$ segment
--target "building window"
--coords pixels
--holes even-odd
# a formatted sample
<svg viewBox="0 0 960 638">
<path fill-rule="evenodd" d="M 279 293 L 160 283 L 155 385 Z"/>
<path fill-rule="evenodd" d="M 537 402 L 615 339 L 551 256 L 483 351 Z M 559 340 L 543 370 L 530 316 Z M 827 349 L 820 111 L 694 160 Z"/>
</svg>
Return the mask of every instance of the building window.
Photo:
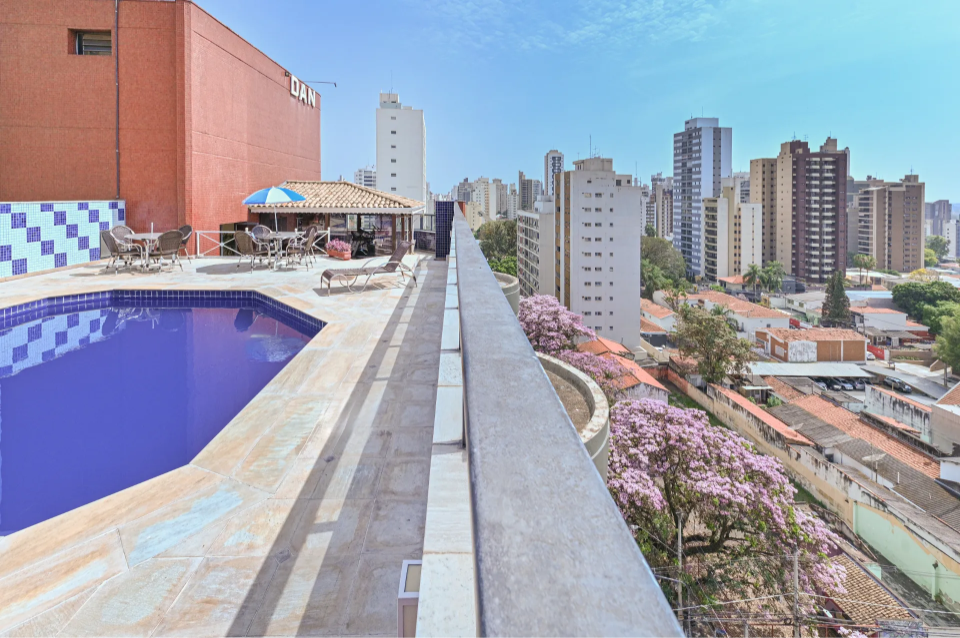
<svg viewBox="0 0 960 638">
<path fill-rule="evenodd" d="M 391 163 L 396 163 L 396 159 L 391 159 Z"/>
<path fill-rule="evenodd" d="M 391 145 L 391 149 L 396 149 L 396 145 Z"/>
<path fill-rule="evenodd" d="M 395 173 L 391 173 L 391 177 L 395 177 L 398 175 Z"/>
<path fill-rule="evenodd" d="M 391 116 L 391 120 L 396 120 L 396 116 Z"/>
<path fill-rule="evenodd" d="M 397 131 L 393 130 L 392 129 L 391 134 L 396 134 L 396 132 Z"/>
<path fill-rule="evenodd" d="M 397 190 L 396 187 L 391 187 L 391 191 L 395 191 Z"/>
<path fill-rule="evenodd" d="M 104 55 L 108 56 L 112 54 L 112 45 L 111 32 L 107 31 L 94 32 L 78 31 L 76 34 L 76 55 Z"/>
</svg>

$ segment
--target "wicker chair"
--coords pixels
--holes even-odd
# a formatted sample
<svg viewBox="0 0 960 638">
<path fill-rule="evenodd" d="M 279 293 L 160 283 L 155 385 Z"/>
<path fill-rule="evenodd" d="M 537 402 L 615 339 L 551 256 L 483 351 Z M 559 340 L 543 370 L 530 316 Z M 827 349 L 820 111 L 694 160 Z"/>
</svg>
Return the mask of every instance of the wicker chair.
<svg viewBox="0 0 960 638">
<path fill-rule="evenodd" d="M 114 227 L 109 231 L 120 246 L 130 246 L 134 243 L 129 237 L 135 233 L 132 229 L 124 225 L 119 225 Z"/>
<path fill-rule="evenodd" d="M 192 261 L 189 253 L 188 246 L 188 242 L 191 237 L 193 233 L 193 228 L 189 225 L 181 226 L 179 230 L 183 236 L 182 244 L 181 245 L 181 249 L 186 257 L 187 257 L 188 261 Z"/>
<path fill-rule="evenodd" d="M 273 254 L 273 243 L 270 238 L 273 232 L 269 227 L 262 225 L 258 225 L 249 231 L 258 250 L 266 250 L 269 256 Z"/>
<path fill-rule="evenodd" d="M 132 243 L 128 244 L 120 244 L 111 231 L 105 230 L 100 233 L 102 243 L 106 248 L 110 256 L 110 261 L 105 268 L 108 269 L 112 265 L 117 275 L 119 268 L 119 263 L 123 262 L 126 267 L 130 267 L 138 260 L 142 260 L 144 254 L 143 249 L 140 245 Z"/>
<path fill-rule="evenodd" d="M 245 231 L 241 230 L 236 232 L 235 239 L 236 244 L 240 257 L 237 264 L 237 268 L 239 268 L 244 258 L 250 258 L 250 271 L 253 271 L 255 260 L 269 259 L 270 254 L 268 249 L 259 248 L 253 236 Z"/>
<path fill-rule="evenodd" d="M 328 295 L 330 294 L 332 281 L 336 279 L 340 283 L 346 286 L 349 291 L 353 292 L 353 286 L 360 277 L 366 277 L 361 292 L 365 289 L 374 276 L 384 274 L 397 274 L 405 285 L 408 274 L 416 286 L 418 283 L 412 269 L 402 263 L 403 256 L 410 250 L 411 242 L 404 241 L 399 243 L 387 263 L 374 266 L 370 265 L 373 261 L 383 260 L 383 257 L 375 257 L 366 261 L 363 265 L 357 268 L 331 269 L 325 270 L 321 275 L 321 285 L 325 281 L 328 287 Z"/>
<path fill-rule="evenodd" d="M 171 230 L 163 233 L 159 236 L 154 247 L 150 251 L 149 256 L 150 260 L 155 260 L 161 270 L 164 256 L 171 261 L 171 264 L 176 263 L 183 270 L 179 257 L 183 236 L 179 230 Z"/>
<path fill-rule="evenodd" d="M 313 253 L 313 244 L 316 240 L 317 226 L 308 226 L 305 235 L 297 239 L 293 240 L 288 244 L 287 253 L 288 257 L 296 257 L 300 263 L 304 263 L 309 269 Z"/>
</svg>

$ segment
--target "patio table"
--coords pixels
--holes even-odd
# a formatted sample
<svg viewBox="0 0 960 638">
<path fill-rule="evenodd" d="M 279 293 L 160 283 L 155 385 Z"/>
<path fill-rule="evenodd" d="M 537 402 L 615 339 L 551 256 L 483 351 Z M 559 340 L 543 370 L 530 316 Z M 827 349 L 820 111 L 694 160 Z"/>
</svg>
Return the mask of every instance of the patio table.
<svg viewBox="0 0 960 638">
<path fill-rule="evenodd" d="M 145 232 L 143 233 L 134 233 L 128 236 L 128 239 L 142 242 L 145 248 L 146 253 L 143 266 L 145 268 L 149 268 L 149 260 L 150 248 L 158 239 L 162 233 L 156 232 Z"/>
<path fill-rule="evenodd" d="M 302 231 L 273 231 L 268 237 L 267 239 L 272 242 L 276 242 L 277 246 L 273 267 L 276 268 L 283 257 L 284 253 L 283 248 L 283 242 L 295 239 L 302 235 Z"/>
</svg>

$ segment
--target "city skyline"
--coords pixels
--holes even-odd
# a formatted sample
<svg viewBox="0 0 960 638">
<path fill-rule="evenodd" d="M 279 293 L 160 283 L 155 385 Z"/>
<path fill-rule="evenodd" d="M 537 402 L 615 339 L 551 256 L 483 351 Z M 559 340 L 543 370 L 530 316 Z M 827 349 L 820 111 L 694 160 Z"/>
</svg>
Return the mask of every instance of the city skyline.
<svg viewBox="0 0 960 638">
<path fill-rule="evenodd" d="M 733 171 L 748 171 L 750 159 L 770 156 L 783 143 L 795 139 L 818 143 L 830 135 L 851 148 L 851 173 L 860 180 L 868 174 L 892 180 L 912 171 L 924 177 L 928 199 L 960 202 L 960 186 L 955 179 L 960 131 L 948 126 L 957 92 L 937 83 L 960 64 L 960 51 L 951 46 L 950 26 L 960 20 L 960 5 L 948 2 L 926 3 L 907 12 L 889 2 L 840 5 L 817 2 L 791 7 L 744 0 L 721 2 L 635 3 L 616 13 L 601 1 L 555 11 L 540 3 L 509 8 L 496 3 L 375 3 L 376 21 L 347 7 L 286 0 L 268 5 L 248 1 L 204 0 L 201 5 L 266 53 L 304 79 L 337 81 L 338 86 L 314 85 L 322 97 L 324 132 L 322 147 L 324 179 L 350 178 L 356 168 L 375 163 L 375 113 L 379 91 L 400 92 L 407 103 L 424 110 L 427 128 L 427 178 L 437 192 L 446 190 L 466 176 L 540 174 L 543 154 L 552 147 L 565 153 L 567 165 L 590 154 L 590 144 L 604 156 L 617 158 L 622 169 L 642 175 L 672 171 L 672 135 L 690 117 L 716 117 L 734 130 Z M 885 92 L 882 101 L 862 88 L 870 68 L 888 77 L 919 77 L 926 99 L 913 92 Z M 490 76 L 501 78 L 481 94 L 465 100 L 456 78 Z M 547 69 L 553 64 L 564 66 L 570 89 L 553 95 Z M 543 82 L 531 81 L 530 69 L 544 70 Z M 824 73 L 832 78 L 829 92 L 822 90 Z M 401 30 L 407 37 L 387 37 Z"/>
</svg>

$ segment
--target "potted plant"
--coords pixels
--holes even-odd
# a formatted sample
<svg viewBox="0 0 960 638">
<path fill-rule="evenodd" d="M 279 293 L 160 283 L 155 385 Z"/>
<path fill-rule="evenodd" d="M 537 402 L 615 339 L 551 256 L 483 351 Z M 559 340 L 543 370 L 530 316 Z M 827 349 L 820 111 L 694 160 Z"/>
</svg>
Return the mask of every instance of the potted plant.
<svg viewBox="0 0 960 638">
<path fill-rule="evenodd" d="M 326 252 L 330 257 L 347 261 L 351 259 L 351 246 L 348 242 L 338 239 L 331 239 L 326 246 Z"/>
</svg>

